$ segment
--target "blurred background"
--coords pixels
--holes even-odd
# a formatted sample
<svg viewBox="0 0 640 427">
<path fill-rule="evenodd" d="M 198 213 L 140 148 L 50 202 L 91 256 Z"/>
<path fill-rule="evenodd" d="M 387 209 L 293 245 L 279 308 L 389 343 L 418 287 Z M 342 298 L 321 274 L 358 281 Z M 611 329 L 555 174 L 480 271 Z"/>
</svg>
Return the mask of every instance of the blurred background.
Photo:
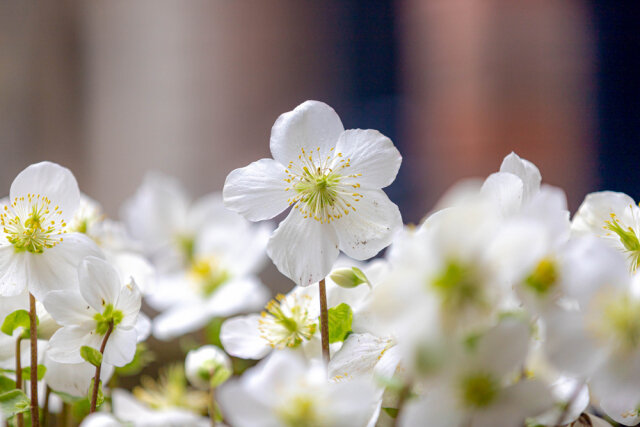
<svg viewBox="0 0 640 427">
<path fill-rule="evenodd" d="M 640 100 L 640 50 L 639 13 L 632 2 L 591 1 L 435 0 L 272 0 L 250 1 L 107 0 L 87 2 L 0 2 L 0 181 L 7 192 L 12 178 L 28 164 L 48 158 L 74 170 L 83 191 L 103 203 L 107 212 L 115 217 L 123 200 L 134 192 L 146 170 L 155 169 L 177 176 L 195 197 L 221 188 L 228 171 L 268 155 L 269 130 L 277 116 L 307 99 L 323 100 L 336 108 L 346 128 L 376 128 L 391 137 L 405 157 L 400 176 L 388 192 L 401 207 L 406 222 L 417 222 L 450 184 L 463 177 L 482 176 L 498 169 L 503 156 L 512 150 L 539 165 L 545 182 L 564 187 L 574 211 L 587 192 L 605 188 L 626 192 L 637 198 L 640 185 Z"/>
</svg>

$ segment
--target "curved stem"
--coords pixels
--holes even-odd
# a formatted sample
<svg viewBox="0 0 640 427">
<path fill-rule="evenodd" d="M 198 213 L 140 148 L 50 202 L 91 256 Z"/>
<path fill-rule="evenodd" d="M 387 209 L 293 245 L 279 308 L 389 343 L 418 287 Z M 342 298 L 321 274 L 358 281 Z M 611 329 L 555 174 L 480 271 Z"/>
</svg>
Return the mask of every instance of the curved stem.
<svg viewBox="0 0 640 427">
<path fill-rule="evenodd" d="M 38 365 L 37 340 L 37 320 L 35 303 L 36 301 L 34 296 L 30 293 L 29 295 L 30 307 L 29 313 L 30 319 L 30 333 L 31 355 L 30 377 L 31 397 L 31 417 L 32 427 L 39 427 L 40 425 L 38 399 L 38 386 L 37 369 Z"/>
<path fill-rule="evenodd" d="M 23 388 L 21 358 L 21 348 L 22 334 L 16 340 L 16 354 L 15 358 L 16 358 L 15 364 L 16 370 L 16 388 L 20 390 Z M 16 414 L 17 427 L 24 427 L 24 417 L 23 413 Z"/>
<path fill-rule="evenodd" d="M 102 362 L 96 368 L 94 379 L 94 383 L 92 393 L 91 404 L 90 409 L 90 413 L 94 413 L 96 409 L 97 403 L 98 392 L 100 387 L 100 378 L 101 368 Z M 109 322 L 109 327 L 103 339 L 100 349 L 100 353 L 103 354 L 106 346 L 107 341 L 112 332 L 114 327 L 113 322 Z"/>
<path fill-rule="evenodd" d="M 322 352 L 323 358 L 326 364 L 328 364 L 330 360 L 329 338 L 328 325 L 328 312 L 327 305 L 326 288 L 325 279 L 322 279 L 319 283 L 320 314 L 321 339 L 322 347 Z"/>
</svg>

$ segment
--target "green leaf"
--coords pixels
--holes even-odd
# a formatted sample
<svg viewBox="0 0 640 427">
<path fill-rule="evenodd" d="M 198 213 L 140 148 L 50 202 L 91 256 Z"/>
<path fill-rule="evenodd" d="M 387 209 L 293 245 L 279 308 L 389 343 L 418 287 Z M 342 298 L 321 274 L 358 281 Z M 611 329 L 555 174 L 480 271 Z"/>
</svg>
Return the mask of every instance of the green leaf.
<svg viewBox="0 0 640 427">
<path fill-rule="evenodd" d="M 207 343 L 215 345 L 221 348 L 223 348 L 222 344 L 220 340 L 220 334 L 221 328 L 224 318 L 220 317 L 214 317 L 209 323 L 206 327 L 205 331 L 207 339 Z"/>
<path fill-rule="evenodd" d="M 16 389 L 16 385 L 15 381 L 3 375 L 0 375 L 0 393 L 4 393 L 11 390 Z"/>
<path fill-rule="evenodd" d="M 97 350 L 91 347 L 87 346 L 81 346 L 80 353 L 83 359 L 92 364 L 92 365 L 97 367 L 101 365 L 102 361 L 102 354 Z"/>
<path fill-rule="evenodd" d="M 42 380 L 43 379 L 46 372 L 46 367 L 43 365 L 37 365 L 37 376 L 38 380 Z M 31 375 L 30 370 L 30 366 L 29 366 L 22 368 L 22 375 L 23 379 L 29 380 Z"/>
<path fill-rule="evenodd" d="M 30 326 L 30 321 L 29 312 L 25 310 L 21 309 L 13 312 L 7 315 L 0 329 L 4 333 L 12 337 L 14 330 L 22 326 L 25 330 L 29 330 Z"/>
<path fill-rule="evenodd" d="M 22 390 L 16 390 L 18 389 L 0 394 L 0 408 L 6 417 L 9 417 L 19 413 L 25 412 L 29 410 L 30 404 L 29 398 L 26 395 Z"/>
<path fill-rule="evenodd" d="M 98 390 L 98 394 L 96 404 L 96 408 L 98 408 L 104 401 L 104 396 L 102 388 L 102 381 L 100 380 L 98 385 L 99 389 Z M 94 383 L 95 378 L 92 378 L 90 387 L 89 388 L 87 395 L 87 399 L 91 402 L 92 395 L 94 387 Z"/>
<path fill-rule="evenodd" d="M 351 307 L 347 303 L 342 303 L 328 310 L 329 343 L 334 343 L 344 341 L 351 331 L 353 316 Z"/>
<path fill-rule="evenodd" d="M 386 407 L 381 408 L 392 418 L 396 418 L 398 414 L 398 408 Z"/>
</svg>

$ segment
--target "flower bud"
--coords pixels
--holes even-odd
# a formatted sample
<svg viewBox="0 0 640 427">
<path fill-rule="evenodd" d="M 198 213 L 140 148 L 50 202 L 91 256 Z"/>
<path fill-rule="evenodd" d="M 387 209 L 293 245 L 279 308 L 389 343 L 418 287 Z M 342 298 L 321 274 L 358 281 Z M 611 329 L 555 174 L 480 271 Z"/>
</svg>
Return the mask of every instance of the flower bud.
<svg viewBox="0 0 640 427">
<path fill-rule="evenodd" d="M 208 345 L 195 350 L 190 351 L 187 355 L 185 365 L 186 376 L 193 386 L 202 389 L 207 389 L 221 385 L 231 376 L 232 372 L 231 361 L 224 351 L 213 345 Z"/>
<path fill-rule="evenodd" d="M 369 282 L 366 276 L 360 269 L 356 267 L 350 268 L 342 268 L 334 270 L 329 277 L 339 286 L 345 288 L 353 288 L 358 286 L 361 284 L 366 283 L 368 284 Z"/>
</svg>

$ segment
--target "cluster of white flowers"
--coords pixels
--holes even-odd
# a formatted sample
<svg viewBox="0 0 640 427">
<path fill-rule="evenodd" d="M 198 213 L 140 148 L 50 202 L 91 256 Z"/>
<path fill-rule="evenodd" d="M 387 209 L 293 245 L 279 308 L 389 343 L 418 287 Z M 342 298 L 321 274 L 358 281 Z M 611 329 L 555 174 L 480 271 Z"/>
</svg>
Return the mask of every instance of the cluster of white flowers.
<svg viewBox="0 0 640 427">
<path fill-rule="evenodd" d="M 388 138 L 374 130 L 345 130 L 335 110 L 323 103 L 309 100 L 275 120 L 270 143 L 273 159 L 262 159 L 230 173 L 223 189 L 192 202 L 175 178 L 149 173 L 138 191 L 122 206 L 120 222 L 106 218 L 98 203 L 81 194 L 71 171 L 50 162 L 31 165 L 17 176 L 0 208 L 0 418 L 21 427 L 85 401 L 83 426 L 180 426 L 285 427 L 486 426 L 637 425 L 640 417 L 640 207 L 627 195 L 610 192 L 590 193 L 572 219 L 562 189 L 542 184 L 538 167 L 512 153 L 505 157 L 499 170 L 485 179 L 467 180 L 454 186 L 418 226 L 404 226 L 399 209 L 381 189 L 393 183 L 403 158 Z M 213 334 L 197 334 L 201 347 L 191 345 L 182 366 L 168 366 L 156 380 L 144 376 L 133 392 L 115 388 L 117 376 L 143 365 L 148 335 L 166 342 L 206 328 L 215 330 Z M 280 272 L 296 284 L 289 292 L 271 298 L 269 289 L 257 278 L 268 256 Z M 275 229 L 268 220 L 287 210 L 287 215 Z M 140 312 L 144 300 L 154 319 Z"/>
</svg>

